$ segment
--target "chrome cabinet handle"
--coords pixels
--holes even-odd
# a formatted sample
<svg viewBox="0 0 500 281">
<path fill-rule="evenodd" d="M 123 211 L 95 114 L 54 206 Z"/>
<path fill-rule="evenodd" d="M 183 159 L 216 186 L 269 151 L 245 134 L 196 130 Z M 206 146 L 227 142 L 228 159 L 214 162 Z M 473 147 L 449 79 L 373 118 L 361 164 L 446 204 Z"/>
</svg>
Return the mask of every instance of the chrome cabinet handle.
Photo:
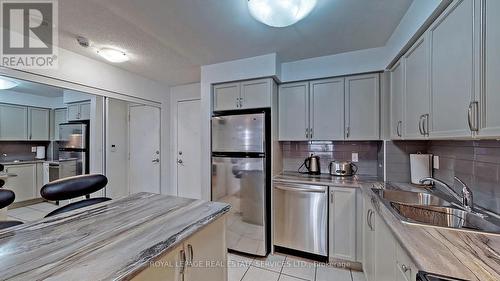
<svg viewBox="0 0 500 281">
<path fill-rule="evenodd" d="M 239 98 L 239 107 L 242 108 L 243 98 Z"/>
<path fill-rule="evenodd" d="M 350 127 L 349 125 L 346 129 L 346 138 L 350 138 Z"/>
<path fill-rule="evenodd" d="M 313 128 L 310 128 L 310 138 L 312 139 L 314 134 L 313 133 Z"/>
<path fill-rule="evenodd" d="M 154 159 L 151 161 L 154 163 L 159 163 L 160 161 L 160 159 L 158 158 Z"/>
<path fill-rule="evenodd" d="M 188 266 L 192 266 L 193 262 L 194 256 L 193 246 L 190 244 L 188 244 L 188 249 L 189 259 Z"/>
<path fill-rule="evenodd" d="M 426 135 L 425 134 L 423 130 L 423 121 L 424 115 L 422 115 L 424 114 L 420 115 L 419 119 L 419 123 L 418 125 L 420 134 L 422 135 Z"/>
<path fill-rule="evenodd" d="M 478 109 L 477 111 L 478 103 L 477 101 L 471 101 L 468 108 L 468 122 L 470 130 L 474 132 L 477 132 L 479 129 L 478 119 L 479 119 L 477 115 Z"/>
<path fill-rule="evenodd" d="M 298 187 L 290 187 L 283 185 L 278 185 L 274 187 L 276 188 L 275 189 L 286 191 L 297 192 L 317 193 L 324 193 L 326 192 L 326 188 L 320 187 L 310 187 L 306 188 Z"/>
<path fill-rule="evenodd" d="M 370 218 L 371 209 L 370 208 L 367 212 L 366 217 L 366 221 L 367 225 L 370 229 L 371 231 L 370 221 L 369 217 Z"/>
<path fill-rule="evenodd" d="M 429 114 L 424 114 L 423 128 L 424 134 L 424 135 L 429 136 L 430 129 L 429 128 Z"/>
<path fill-rule="evenodd" d="M 309 137 L 309 128 L 306 128 L 305 131 L 305 135 L 307 140 Z"/>
<path fill-rule="evenodd" d="M 404 264 L 402 264 L 401 267 L 402 272 L 406 273 L 407 272 L 412 269 Z"/>
<path fill-rule="evenodd" d="M 399 137 L 402 137 L 401 130 L 402 125 L 402 121 L 398 121 L 396 129 L 397 133 L 398 138 Z"/>
<path fill-rule="evenodd" d="M 239 98 L 236 98 L 236 107 L 239 108 Z"/>
<path fill-rule="evenodd" d="M 186 263 L 186 255 L 184 250 L 181 250 L 180 253 L 180 265 L 181 263 L 180 274 L 183 275 L 184 275 L 185 271 Z"/>
</svg>

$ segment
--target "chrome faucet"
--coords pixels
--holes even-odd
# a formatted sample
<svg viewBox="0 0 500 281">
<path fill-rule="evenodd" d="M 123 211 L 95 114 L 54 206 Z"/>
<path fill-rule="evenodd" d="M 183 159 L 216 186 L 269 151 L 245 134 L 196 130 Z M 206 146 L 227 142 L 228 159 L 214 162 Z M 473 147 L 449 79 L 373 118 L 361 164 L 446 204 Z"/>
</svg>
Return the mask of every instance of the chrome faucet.
<svg viewBox="0 0 500 281">
<path fill-rule="evenodd" d="M 462 207 L 468 212 L 472 212 L 473 206 L 473 195 L 472 191 L 462 180 L 455 176 L 454 180 L 458 181 L 462 186 L 462 195 L 460 195 L 451 187 L 446 183 L 445 182 L 435 178 L 431 177 L 424 178 L 420 180 L 420 183 L 424 183 L 429 181 L 433 183 L 437 183 L 446 188 L 447 191 L 456 199 L 460 202 L 462 203 Z"/>
</svg>

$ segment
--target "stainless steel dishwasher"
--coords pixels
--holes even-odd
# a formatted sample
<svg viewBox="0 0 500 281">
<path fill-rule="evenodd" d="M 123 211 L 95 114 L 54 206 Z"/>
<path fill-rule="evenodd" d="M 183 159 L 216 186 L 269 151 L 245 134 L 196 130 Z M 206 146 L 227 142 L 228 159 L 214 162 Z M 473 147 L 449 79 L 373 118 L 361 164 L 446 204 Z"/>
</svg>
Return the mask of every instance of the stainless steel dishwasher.
<svg viewBox="0 0 500 281">
<path fill-rule="evenodd" d="M 275 245 L 277 246 L 323 256 L 327 256 L 327 231 L 328 186 L 322 186 L 274 182 L 274 235 Z"/>
</svg>

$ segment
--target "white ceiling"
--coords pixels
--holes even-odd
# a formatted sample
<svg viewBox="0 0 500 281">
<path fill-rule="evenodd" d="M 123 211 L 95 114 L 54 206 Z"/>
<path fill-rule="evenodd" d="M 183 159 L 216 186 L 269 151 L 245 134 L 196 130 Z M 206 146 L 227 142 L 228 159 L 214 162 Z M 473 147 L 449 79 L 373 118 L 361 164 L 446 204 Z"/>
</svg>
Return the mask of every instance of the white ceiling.
<svg viewBox="0 0 500 281">
<path fill-rule="evenodd" d="M 63 97 L 63 89 L 56 87 L 38 83 L 17 79 L 11 78 L 7 78 L 15 81 L 19 84 L 15 87 L 7 90 L 7 91 L 23 93 L 39 96 L 51 98 L 59 97 Z M 0 89 L 0 94 L 2 91 Z"/>
<path fill-rule="evenodd" d="M 117 47 L 127 52 L 131 57 L 130 61 L 117 66 L 152 79 L 171 85 L 184 84 L 200 80 L 200 66 L 220 62 L 277 52 L 279 56 L 284 62 L 357 50 L 384 46 L 386 42 L 413 0 L 318 0 L 318 4 L 308 17 L 297 24 L 283 29 L 271 28 L 254 20 L 249 14 L 245 0 L 64 0 L 59 2 L 60 38 L 60 46 L 84 55 L 100 59 L 95 53 L 95 49 L 105 46 Z M 77 44 L 75 38 L 78 35 L 86 36 L 94 43 L 92 48 L 84 49 Z"/>
</svg>

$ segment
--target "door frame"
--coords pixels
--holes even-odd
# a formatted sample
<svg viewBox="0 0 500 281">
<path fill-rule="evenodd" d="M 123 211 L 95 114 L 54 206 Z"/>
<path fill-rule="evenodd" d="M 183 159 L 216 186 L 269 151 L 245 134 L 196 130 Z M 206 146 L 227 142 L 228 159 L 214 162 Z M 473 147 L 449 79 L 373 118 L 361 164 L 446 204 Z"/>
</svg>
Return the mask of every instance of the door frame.
<svg viewBox="0 0 500 281">
<path fill-rule="evenodd" d="M 186 91 L 176 91 L 171 89 L 170 104 L 170 140 L 171 138 L 170 147 L 170 154 L 171 156 L 169 161 L 170 169 L 170 188 L 169 193 L 173 195 L 177 196 L 178 192 L 178 188 L 177 185 L 178 181 L 177 176 L 177 146 L 178 130 L 177 126 L 178 116 L 178 102 L 194 101 L 199 100 L 200 102 L 200 108 L 201 106 L 201 90 L 199 82 L 198 83 L 179 86 L 183 88 L 186 86 Z M 196 91 L 191 91 L 187 87 L 196 87 L 199 89 Z M 203 125 L 202 120 L 202 116 L 200 116 L 200 124 Z M 200 147 L 201 145 L 201 137 L 200 139 Z M 201 170 L 200 172 L 200 180 L 201 178 Z"/>
<path fill-rule="evenodd" d="M 128 113 L 128 117 L 127 121 L 128 133 L 127 131 L 128 136 L 127 147 L 128 156 L 127 167 L 127 172 L 128 182 L 127 180 L 129 194 L 131 190 L 130 187 L 130 150 L 131 152 L 130 145 L 131 134 L 130 121 L 131 117 L 130 112 L 131 107 L 144 107 L 144 106 L 157 108 L 159 111 L 159 133 L 158 131 L 159 139 L 159 148 L 160 152 L 159 157 L 160 155 L 159 170 L 160 168 L 159 175 L 159 193 L 163 195 L 163 190 L 162 186 L 163 182 L 162 171 L 164 155 L 162 151 L 162 108 L 158 106 L 154 106 L 147 104 L 129 104 L 127 109 Z"/>
</svg>

